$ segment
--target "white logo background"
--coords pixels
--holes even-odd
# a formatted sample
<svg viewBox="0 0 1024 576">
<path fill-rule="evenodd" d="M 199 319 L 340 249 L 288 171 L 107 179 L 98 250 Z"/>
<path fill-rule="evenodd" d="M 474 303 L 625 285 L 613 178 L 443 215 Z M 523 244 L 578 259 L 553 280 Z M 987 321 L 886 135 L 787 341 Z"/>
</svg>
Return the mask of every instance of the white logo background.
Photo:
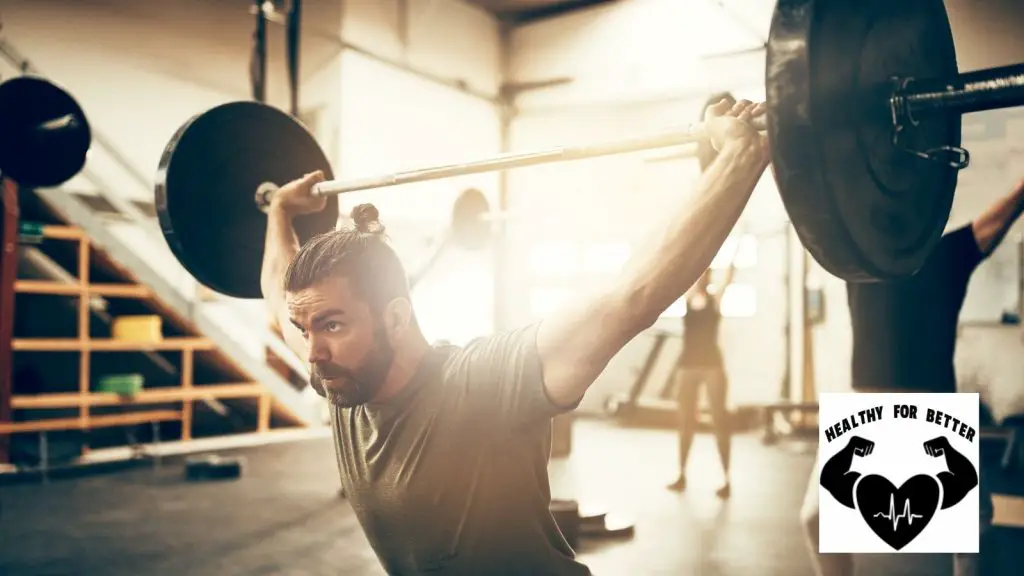
<svg viewBox="0 0 1024 576">
<path fill-rule="evenodd" d="M 877 474 L 885 477 L 897 488 L 914 475 L 925 474 L 935 477 L 947 469 L 944 456 L 933 457 L 924 452 L 924 442 L 944 435 L 955 450 L 970 460 L 979 474 L 979 395 L 975 393 L 924 394 L 823 393 L 819 397 L 819 418 L 820 432 L 816 481 L 820 480 L 820 468 L 837 452 L 845 448 L 853 435 L 875 442 L 873 451 L 866 457 L 854 456 L 851 469 L 864 475 Z M 898 553 L 977 553 L 979 549 L 979 489 L 976 485 L 956 506 L 945 510 L 939 509 L 922 532 Z M 819 488 L 819 536 L 821 553 L 892 553 L 897 552 L 873 532 L 861 515 L 860 511 L 843 506 L 825 488 Z M 959 435 L 959 428 L 945 427 L 925 420 L 929 407 L 960 420 L 976 431 L 973 442 Z M 826 438 L 827 428 L 855 415 L 860 426 L 838 436 L 830 442 Z M 893 407 L 897 404 L 918 406 L 917 420 L 896 418 Z M 882 419 L 867 424 L 861 423 L 858 412 L 882 405 Z M 896 514 L 903 512 L 903 503 L 897 498 Z M 918 513 L 914 508 L 911 497 L 911 512 Z"/>
</svg>

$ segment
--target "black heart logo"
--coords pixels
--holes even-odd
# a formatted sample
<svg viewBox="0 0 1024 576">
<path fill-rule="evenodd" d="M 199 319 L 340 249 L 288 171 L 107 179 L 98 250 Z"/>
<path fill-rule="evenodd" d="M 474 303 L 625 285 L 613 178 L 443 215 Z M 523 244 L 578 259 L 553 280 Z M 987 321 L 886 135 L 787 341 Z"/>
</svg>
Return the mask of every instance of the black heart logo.
<svg viewBox="0 0 1024 576">
<path fill-rule="evenodd" d="M 940 496 L 939 484 L 933 477 L 925 475 L 917 475 L 909 479 L 898 489 L 886 478 L 878 475 L 867 475 L 860 480 L 856 490 L 857 508 L 873 532 L 895 550 L 902 549 L 921 533 L 934 516 L 938 508 Z"/>
</svg>

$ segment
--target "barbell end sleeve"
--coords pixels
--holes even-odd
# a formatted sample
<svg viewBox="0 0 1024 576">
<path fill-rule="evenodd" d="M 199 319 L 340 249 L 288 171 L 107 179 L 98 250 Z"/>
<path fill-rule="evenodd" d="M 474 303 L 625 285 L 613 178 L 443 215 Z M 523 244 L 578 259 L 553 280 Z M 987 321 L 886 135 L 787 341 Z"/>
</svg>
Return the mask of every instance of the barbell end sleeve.
<svg viewBox="0 0 1024 576">
<path fill-rule="evenodd" d="M 42 122 L 36 127 L 37 130 L 43 132 L 52 132 L 78 126 L 78 123 L 74 115 L 70 113 L 65 115 Z"/>
</svg>

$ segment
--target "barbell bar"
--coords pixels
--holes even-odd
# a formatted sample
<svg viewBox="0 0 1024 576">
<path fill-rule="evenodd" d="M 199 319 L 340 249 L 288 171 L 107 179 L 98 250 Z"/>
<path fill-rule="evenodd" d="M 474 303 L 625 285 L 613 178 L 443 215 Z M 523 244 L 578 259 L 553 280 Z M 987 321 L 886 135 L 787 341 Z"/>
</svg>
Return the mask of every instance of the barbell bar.
<svg viewBox="0 0 1024 576">
<path fill-rule="evenodd" d="M 824 269 L 842 279 L 854 282 L 900 279 L 913 274 L 922 266 L 940 238 L 949 216 L 959 170 L 968 165 L 969 154 L 961 148 L 961 113 L 1024 105 L 1024 64 L 960 74 L 943 0 L 779 0 L 773 13 L 765 69 L 767 111 L 764 127 L 770 140 L 773 170 L 782 201 L 801 242 Z M 324 153 L 303 126 L 283 112 L 251 101 L 220 105 L 186 122 L 172 138 L 159 163 L 155 203 L 165 237 L 180 262 L 203 284 L 233 296 L 257 298 L 266 220 L 253 196 L 266 202 L 278 185 L 315 170 L 323 170 L 327 178 L 315 190 L 329 199 L 327 210 L 294 220 L 300 241 L 332 228 L 338 220 L 337 194 L 444 178 L 676 146 L 702 138 L 701 125 L 655 135 L 590 145 L 507 154 L 470 162 L 347 181 L 335 181 Z"/>
<path fill-rule="evenodd" d="M 314 195 L 327 196 L 435 180 L 467 175 L 603 157 L 677 146 L 698 142 L 706 137 L 702 124 L 694 124 L 685 128 L 667 131 L 653 135 L 586 145 L 565 147 L 561 146 L 535 151 L 503 154 L 480 160 L 452 164 L 347 181 L 326 181 L 316 184 L 313 189 Z M 761 132 L 767 129 L 760 117 L 755 125 Z"/>
<path fill-rule="evenodd" d="M 601 143 L 568 147 L 559 146 L 541 150 L 497 155 L 490 158 L 351 180 L 319 182 L 313 189 L 315 195 L 326 196 L 402 185 L 474 174 L 602 157 L 691 144 L 707 138 L 702 124 L 692 124 L 687 127 L 644 137 L 637 137 Z M 910 83 L 894 90 L 888 102 L 895 126 L 911 125 L 928 114 L 968 113 L 1024 105 L 1024 63 L 962 74 L 954 85 L 936 86 L 934 80 L 922 82 L 910 89 Z M 762 132 L 768 129 L 762 117 L 753 123 L 753 127 Z"/>
</svg>

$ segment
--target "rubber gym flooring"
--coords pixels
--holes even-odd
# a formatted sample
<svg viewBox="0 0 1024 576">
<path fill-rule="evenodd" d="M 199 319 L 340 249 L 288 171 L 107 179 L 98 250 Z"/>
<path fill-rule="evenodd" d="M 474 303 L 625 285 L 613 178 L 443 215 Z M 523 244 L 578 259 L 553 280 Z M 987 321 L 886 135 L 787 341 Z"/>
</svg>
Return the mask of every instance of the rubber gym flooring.
<svg viewBox="0 0 1024 576">
<path fill-rule="evenodd" d="M 159 471 L 146 467 L 69 479 L 52 480 L 49 484 L 22 483 L 0 486 L 0 574 L 7 575 L 321 575 L 383 575 L 347 503 L 337 497 L 337 472 L 330 440 L 312 440 L 245 449 L 246 469 L 240 481 L 186 484 L 181 461 L 166 460 Z M 578 498 L 584 505 L 602 503 L 610 512 L 630 514 L 636 521 L 636 533 L 632 541 L 582 542 L 577 552 L 597 575 L 692 575 L 809 576 L 813 573 L 801 539 L 798 512 L 813 457 L 791 444 L 767 449 L 752 435 L 735 438 L 733 498 L 724 504 L 713 495 L 721 478 L 711 437 L 698 434 L 692 453 L 688 491 L 683 496 L 665 490 L 675 471 L 675 438 L 671 432 L 623 429 L 606 422 L 581 420 L 575 423 L 572 456 L 551 463 L 553 497 Z M 928 560 L 909 554 L 917 569 L 879 570 L 860 565 L 859 574 L 890 573 L 941 576 L 951 573 L 948 557 Z"/>
</svg>

